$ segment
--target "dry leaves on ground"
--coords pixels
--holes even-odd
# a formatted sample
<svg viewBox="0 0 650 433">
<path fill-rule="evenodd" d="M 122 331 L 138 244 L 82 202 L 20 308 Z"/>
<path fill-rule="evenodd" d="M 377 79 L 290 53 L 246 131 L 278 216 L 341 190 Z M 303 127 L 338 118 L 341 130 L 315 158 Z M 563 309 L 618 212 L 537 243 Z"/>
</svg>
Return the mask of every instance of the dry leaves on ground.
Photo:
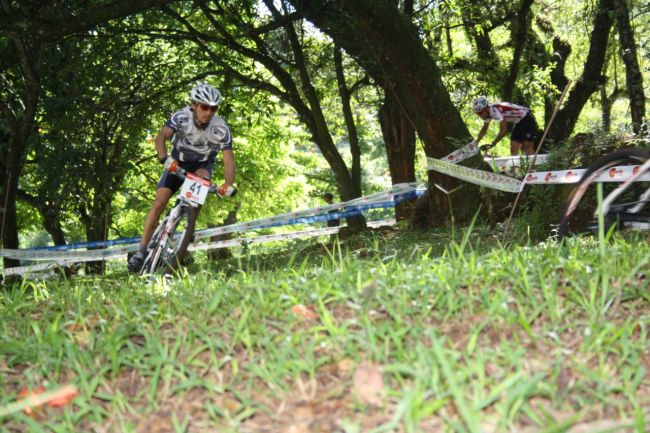
<svg viewBox="0 0 650 433">
<path fill-rule="evenodd" d="M 362 361 L 357 367 L 353 375 L 354 391 L 355 396 L 363 403 L 379 406 L 383 404 L 386 394 L 382 373 L 382 367 L 368 361 Z"/>
</svg>

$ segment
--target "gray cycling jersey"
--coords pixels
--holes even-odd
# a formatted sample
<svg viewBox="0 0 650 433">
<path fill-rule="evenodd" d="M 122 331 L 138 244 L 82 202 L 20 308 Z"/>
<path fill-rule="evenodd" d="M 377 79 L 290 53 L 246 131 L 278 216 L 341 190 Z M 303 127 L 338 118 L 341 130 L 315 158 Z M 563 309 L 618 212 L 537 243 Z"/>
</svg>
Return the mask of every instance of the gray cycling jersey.
<svg viewBox="0 0 650 433">
<path fill-rule="evenodd" d="M 197 127 L 194 121 L 194 113 L 190 107 L 186 107 L 174 113 L 171 118 L 164 124 L 174 130 L 174 135 L 172 139 L 173 146 L 171 156 L 178 161 L 187 162 L 203 162 L 214 163 L 219 150 L 228 150 L 232 149 L 232 140 L 230 131 L 226 123 L 221 117 L 214 115 L 205 129 L 201 129 Z"/>
</svg>

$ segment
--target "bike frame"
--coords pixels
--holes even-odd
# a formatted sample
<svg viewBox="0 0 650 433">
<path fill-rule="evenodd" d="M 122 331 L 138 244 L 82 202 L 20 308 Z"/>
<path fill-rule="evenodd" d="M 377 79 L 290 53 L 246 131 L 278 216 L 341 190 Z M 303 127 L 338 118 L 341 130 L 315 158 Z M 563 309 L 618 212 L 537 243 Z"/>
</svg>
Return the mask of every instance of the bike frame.
<svg viewBox="0 0 650 433">
<path fill-rule="evenodd" d="M 196 215 L 192 216 L 194 222 L 201 206 L 197 203 L 183 196 L 182 189 L 177 196 L 178 203 L 171 209 L 164 222 L 159 225 L 152 237 L 153 244 L 148 248 L 148 254 L 145 260 L 146 266 L 142 267 L 141 274 L 149 273 L 155 271 L 168 245 L 174 227 L 185 207 L 191 213 L 196 209 Z M 183 179 L 188 177 L 208 187 L 208 192 L 216 192 L 216 185 L 187 171 L 179 167 L 177 162 L 175 161 L 166 169 L 171 173 L 178 176 Z M 192 223 L 191 233 L 186 233 L 175 235 L 179 237 L 179 242 L 183 242 L 183 239 L 187 236 L 192 236 L 194 231 L 194 227 Z M 174 260 L 178 259 L 176 250 L 173 256 Z M 185 253 L 184 249 L 181 254 Z"/>
</svg>

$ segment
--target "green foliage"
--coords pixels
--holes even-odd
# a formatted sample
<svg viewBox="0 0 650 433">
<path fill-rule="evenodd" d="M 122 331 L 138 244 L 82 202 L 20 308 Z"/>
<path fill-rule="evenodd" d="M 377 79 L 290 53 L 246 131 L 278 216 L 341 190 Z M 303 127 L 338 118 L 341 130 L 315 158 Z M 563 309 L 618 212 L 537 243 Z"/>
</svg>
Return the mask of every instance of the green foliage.
<svg viewBox="0 0 650 433">
<path fill-rule="evenodd" d="M 43 219 L 34 209 L 55 212 L 69 242 L 104 236 L 114 237 L 138 235 L 161 167 L 155 163 L 152 143 L 145 138 L 154 136 L 170 114 L 187 103 L 185 95 L 194 82 L 205 79 L 218 86 L 226 99 L 219 112 L 233 128 L 241 196 L 230 202 L 211 201 L 201 218 L 201 224 L 217 224 L 235 209 L 239 220 L 261 217 L 320 202 L 320 193 L 339 189 L 331 167 L 316 148 L 307 110 L 322 109 L 327 131 L 347 166 L 351 167 L 348 132 L 343 118 L 333 64 L 334 41 L 303 20 L 280 24 L 264 2 L 239 0 L 222 3 L 174 2 L 168 7 L 105 23 L 89 31 L 44 46 L 40 75 L 42 88 L 36 130 L 32 135 L 20 189 L 31 198 L 19 206 L 22 239 L 45 240 L 38 232 Z M 457 1 L 416 1 L 412 18 L 420 30 L 421 39 L 442 70 L 445 86 L 472 131 L 477 131 L 481 123 L 470 109 L 470 101 L 482 93 L 498 100 L 511 67 L 519 2 L 496 1 L 488 4 L 465 0 Z M 559 59 L 553 42 L 563 41 L 572 47 L 564 70 L 568 78 L 577 79 L 582 72 L 597 2 L 533 2 L 526 39 L 513 90 L 513 101 L 531 105 L 540 126 L 554 98 L 561 90 L 552 85 L 551 74 Z M 352 105 L 362 153 L 362 192 L 371 193 L 390 185 L 383 141 L 376 113 L 383 97 L 376 84 L 364 82 L 365 72 L 350 56 L 342 56 L 348 86 L 353 88 Z M 611 96 L 614 133 L 629 131 L 628 101 L 623 97 L 624 75 L 617 38 L 613 35 L 609 46 L 604 93 Z M 13 45 L 7 35 L 0 35 L 0 56 L 3 83 L 12 84 L 0 86 L 0 100 L 20 118 L 24 79 Z M 539 209 L 558 209 L 562 194 L 537 189 L 529 194 L 522 215 L 532 219 L 527 223 L 541 236 L 548 231 L 551 212 Z M 644 75 L 648 74 L 648 18 L 645 4 L 632 4 L 632 16 Z M 593 132 L 602 127 L 602 102 L 593 96 L 577 124 L 576 132 Z M 71 3 L 62 9 L 58 5 L 38 6 L 38 15 L 54 20 L 102 2 Z M 571 155 L 557 157 L 557 168 L 576 167 L 596 156 L 601 147 L 582 147 Z M 0 155 L 6 159 L 10 134 L 4 111 L 0 116 Z M 297 32 L 299 51 L 287 40 L 288 28 Z M 35 2 L 16 5 L 16 10 L 31 11 Z M 288 14 L 294 9 L 285 2 L 274 2 Z M 418 154 L 418 173 L 425 173 L 422 155 Z M 499 155 L 508 153 L 506 141 L 497 150 Z M 304 56 L 305 71 L 301 71 L 299 52 Z M 318 100 L 308 98 L 311 85 Z M 218 165 L 215 180 L 223 176 Z M 492 127 L 488 140 L 497 133 Z M 569 146 L 558 150 L 571 152 Z"/>
</svg>

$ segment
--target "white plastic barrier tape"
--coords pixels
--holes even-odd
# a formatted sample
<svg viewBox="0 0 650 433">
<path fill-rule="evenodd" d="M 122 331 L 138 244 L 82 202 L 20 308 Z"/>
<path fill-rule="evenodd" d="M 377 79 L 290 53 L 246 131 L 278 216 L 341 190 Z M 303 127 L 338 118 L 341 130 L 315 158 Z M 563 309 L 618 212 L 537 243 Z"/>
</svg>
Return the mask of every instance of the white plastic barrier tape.
<svg viewBox="0 0 650 433">
<path fill-rule="evenodd" d="M 416 183 L 402 183 L 393 185 L 390 190 L 373 194 L 345 202 L 318 207 L 300 211 L 296 211 L 256 220 L 242 223 L 238 223 L 226 226 L 202 230 L 196 233 L 195 239 L 200 239 L 217 235 L 254 230 L 287 223 L 292 220 L 343 209 L 348 207 L 374 204 L 391 200 L 397 195 L 416 191 Z"/>
<path fill-rule="evenodd" d="M 200 239 L 217 235 L 254 230 L 285 224 L 296 219 L 325 214 L 332 211 L 336 211 L 356 206 L 368 206 L 392 200 L 398 195 L 416 191 L 416 183 L 394 184 L 390 190 L 373 194 L 345 202 L 282 214 L 253 221 L 197 231 L 195 239 Z M 133 244 L 116 248 L 102 248 L 87 250 L 70 250 L 66 251 L 46 250 L 22 250 L 0 249 L 0 257 L 7 257 L 21 260 L 56 261 L 64 260 L 69 262 L 101 260 L 105 258 L 111 258 L 117 255 L 124 255 L 137 249 L 137 245 Z"/>
<path fill-rule="evenodd" d="M 517 179 L 502 175 L 457 165 L 437 159 L 428 157 L 427 160 L 427 166 L 429 170 L 433 170 L 462 180 L 482 186 L 507 192 L 518 193 L 523 186 L 523 182 Z"/>
<path fill-rule="evenodd" d="M 2 256 L 22 260 L 47 261 L 64 261 L 68 262 L 83 261 L 94 261 L 116 256 L 120 255 L 124 255 L 137 249 L 138 245 L 131 245 L 122 247 L 99 249 L 84 251 L 62 251 L 34 250 L 14 250 L 6 249 L 2 250 Z"/>
<path fill-rule="evenodd" d="M 587 170 L 585 169 L 573 169 L 569 170 L 540 172 L 529 173 L 524 180 L 526 184 L 566 184 L 577 183 L 582 177 Z M 629 179 L 641 170 L 641 165 L 630 165 L 628 166 L 619 166 L 613 167 L 598 177 L 594 182 L 623 182 Z M 637 177 L 636 181 L 650 181 L 650 172 L 646 172 Z"/>
<path fill-rule="evenodd" d="M 511 177 L 455 165 L 435 158 L 427 158 L 428 168 L 468 182 L 495 189 L 508 192 L 517 192 L 526 184 L 568 184 L 577 183 L 587 170 L 583 169 L 575 169 L 555 171 L 535 172 L 529 173 L 523 181 Z M 641 169 L 641 165 L 614 166 L 600 176 L 594 181 L 599 182 L 623 182 L 638 174 Z M 650 181 L 650 172 L 646 172 L 636 177 L 635 181 Z"/>
<path fill-rule="evenodd" d="M 477 145 L 473 141 L 468 144 L 453 152 L 442 158 L 442 160 L 456 164 L 475 155 L 479 153 L 479 149 Z"/>
<path fill-rule="evenodd" d="M 495 157 L 485 157 L 483 161 L 487 162 L 496 172 L 516 172 L 520 170 L 522 166 L 526 167 L 533 161 L 533 156 L 522 155 L 524 156 Z M 545 164 L 548 160 L 548 154 L 538 154 L 535 160 L 535 166 Z"/>
<path fill-rule="evenodd" d="M 321 236 L 338 233 L 344 226 L 337 226 L 286 233 L 267 235 L 248 238 L 239 238 L 205 243 L 191 244 L 188 249 L 190 251 L 195 251 L 233 247 L 245 244 L 253 244 Z M 79 256 L 73 259 L 60 259 L 53 262 L 17 267 L 5 269 L 3 273 L 5 276 L 16 275 L 22 275 L 54 269 L 60 266 L 67 266 L 71 264 L 98 260 L 96 257 L 89 257 Z M 121 259 L 126 258 L 127 254 L 124 248 L 116 248 L 109 250 L 104 250 L 107 254 L 99 260 L 105 259 Z M 370 222 L 366 225 L 373 228 L 385 226 L 391 226 L 395 224 L 395 219 L 390 219 Z"/>
<path fill-rule="evenodd" d="M 336 227 L 332 227 L 294 232 L 277 234 L 265 235 L 249 238 L 239 238 L 235 239 L 211 242 L 208 243 L 192 244 L 188 247 L 189 251 L 197 251 L 232 247 L 239 246 L 243 244 L 249 244 L 264 243 L 276 241 L 283 241 L 293 239 L 313 237 L 334 234 L 340 230 L 341 226 Z"/>
</svg>

